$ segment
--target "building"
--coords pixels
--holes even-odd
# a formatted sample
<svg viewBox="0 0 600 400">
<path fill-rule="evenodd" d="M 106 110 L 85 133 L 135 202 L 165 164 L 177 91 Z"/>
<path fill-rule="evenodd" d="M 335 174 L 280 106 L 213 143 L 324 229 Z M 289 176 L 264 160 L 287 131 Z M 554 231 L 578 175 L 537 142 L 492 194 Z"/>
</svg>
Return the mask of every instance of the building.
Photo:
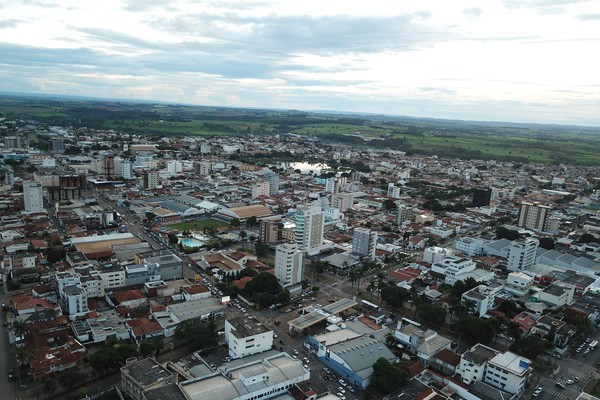
<svg viewBox="0 0 600 400">
<path fill-rule="evenodd" d="M 534 282 L 534 278 L 522 272 L 516 271 L 508 274 L 506 281 L 504 285 L 504 289 L 520 296 L 524 295 L 529 289 L 533 287 Z"/>
<path fill-rule="evenodd" d="M 496 356 L 499 352 L 491 348 L 481 344 L 475 344 L 472 348 L 461 355 L 461 360 L 456 372 L 460 375 L 461 382 L 470 385 L 478 381 L 482 381 L 484 376 L 486 367 L 489 360 Z"/>
<path fill-rule="evenodd" d="M 304 279 L 304 272 L 303 251 L 299 249 L 296 244 L 288 243 L 277 245 L 275 253 L 275 261 L 274 272 L 280 285 L 284 288 L 289 288 L 300 285 Z"/>
<path fill-rule="evenodd" d="M 272 171 L 269 171 L 264 174 L 264 177 L 265 181 L 269 183 L 269 195 L 273 196 L 279 193 L 279 187 L 280 183 L 278 174 Z"/>
<path fill-rule="evenodd" d="M 364 257 L 370 260 L 374 260 L 375 258 L 376 248 L 378 235 L 376 231 L 365 228 L 358 227 L 354 229 L 352 245 L 352 252 L 362 257 Z"/>
<path fill-rule="evenodd" d="M 52 138 L 50 141 L 50 150 L 54 153 L 63 153 L 65 149 L 64 143 L 64 139 L 61 137 L 55 137 L 57 138 Z"/>
<path fill-rule="evenodd" d="M 194 163 L 194 174 L 200 176 L 205 176 L 209 175 L 212 170 L 212 166 L 210 162 L 201 162 L 199 163 Z"/>
<path fill-rule="evenodd" d="M 187 400 L 242 400 L 275 398 L 286 394 L 288 390 L 298 383 L 310 380 L 310 372 L 303 367 L 301 361 L 295 360 L 286 353 L 278 353 L 260 360 L 255 360 L 244 363 L 233 362 L 217 372 L 208 374 L 182 382 L 178 385 L 184 393 Z"/>
<path fill-rule="evenodd" d="M 281 240 L 281 233 L 279 225 L 281 221 L 277 221 L 265 219 L 261 219 L 259 223 L 259 230 L 258 241 L 265 243 L 273 243 Z"/>
<path fill-rule="evenodd" d="M 542 205 L 538 203 L 534 203 L 522 202 L 520 205 L 517 226 L 530 229 L 534 229 L 542 231 L 547 230 L 548 226 L 551 209 L 549 206 Z"/>
<path fill-rule="evenodd" d="M 571 305 L 574 301 L 574 297 L 575 287 L 576 286 L 562 283 L 554 283 L 544 288 L 540 293 L 538 298 L 540 302 L 544 302 L 552 307 L 558 308 L 567 305 Z"/>
<path fill-rule="evenodd" d="M 269 196 L 270 192 L 270 186 L 269 182 L 257 182 L 256 184 L 252 185 L 252 198 L 256 198 L 262 196 Z"/>
<path fill-rule="evenodd" d="M 468 256 L 472 257 L 481 255 L 483 252 L 484 243 L 483 239 L 479 238 L 462 237 L 454 241 L 454 248 L 458 251 Z"/>
<path fill-rule="evenodd" d="M 134 358 L 126 360 L 126 365 L 121 368 L 121 385 L 123 392 L 133 400 L 146 400 L 145 392 L 153 389 L 171 384 L 177 383 L 177 373 L 168 370 L 152 358 L 147 358 L 140 360 Z"/>
<path fill-rule="evenodd" d="M 533 370 L 531 366 L 531 360 L 511 352 L 504 352 L 496 355 L 488 361 L 484 378 L 484 382 L 488 384 L 511 394 L 519 394 L 523 392 L 530 376 Z"/>
<path fill-rule="evenodd" d="M 511 242 L 509 246 L 507 268 L 510 271 L 518 271 L 525 270 L 533 266 L 536 261 L 537 250 L 540 242 L 537 239 L 526 237 Z"/>
<path fill-rule="evenodd" d="M 252 315 L 242 315 L 242 316 L 225 321 L 224 332 L 225 340 L 228 346 L 229 351 L 229 355 L 232 359 L 236 359 L 263 352 L 271 349 L 273 345 L 273 331 L 268 329 Z"/>
<path fill-rule="evenodd" d="M 423 261 L 431 264 L 434 264 L 442 261 L 445 257 L 452 256 L 452 252 L 448 249 L 441 247 L 435 246 L 424 249 L 423 256 Z"/>
<path fill-rule="evenodd" d="M 324 220 L 324 215 L 320 207 L 297 206 L 296 213 L 295 242 L 301 250 L 307 250 L 321 246 L 323 242 Z"/>
<path fill-rule="evenodd" d="M 7 136 L 4 138 L 5 148 L 10 149 L 24 149 L 28 147 L 28 138 L 25 136 Z"/>
<path fill-rule="evenodd" d="M 331 197 L 331 206 L 337 209 L 341 212 L 347 211 L 352 208 L 354 201 L 354 194 L 350 193 L 334 193 Z"/>
<path fill-rule="evenodd" d="M 387 194 L 387 196 L 392 198 L 399 199 L 401 194 L 401 188 L 397 186 L 396 187 L 394 183 L 388 183 Z"/>
<path fill-rule="evenodd" d="M 15 178 L 14 175 L 14 170 L 11 165 L 6 164 L 5 166 L 4 164 L 5 180 L 5 185 L 10 186 L 14 185 Z"/>
<path fill-rule="evenodd" d="M 476 264 L 471 258 L 462 258 L 454 256 L 446 257 L 441 261 L 432 265 L 431 271 L 444 275 L 444 282 L 449 285 L 453 285 L 458 281 L 464 281 L 470 277 L 479 282 L 491 282 L 494 278 L 494 272 L 477 268 L 476 269 Z"/>
<path fill-rule="evenodd" d="M 488 286 L 484 285 L 480 285 L 464 293 L 461 297 L 461 302 L 466 305 L 468 304 L 470 313 L 478 317 L 487 317 L 487 312 L 494 307 L 495 297 L 502 288 L 500 285 L 492 285 Z"/>
<path fill-rule="evenodd" d="M 415 213 L 413 209 L 406 208 L 405 206 L 399 206 L 398 208 L 397 221 L 397 225 L 402 225 L 406 222 L 411 222 L 416 219 L 415 218 Z"/>
<path fill-rule="evenodd" d="M 170 176 L 174 176 L 182 172 L 183 170 L 183 165 L 181 161 L 175 160 L 169 160 L 166 165 L 166 169 Z"/>
<path fill-rule="evenodd" d="M 144 171 L 143 176 L 143 188 L 147 190 L 151 190 L 156 188 L 158 187 L 160 182 L 159 179 L 159 172 L 155 171 Z"/>
<path fill-rule="evenodd" d="M 115 175 L 115 158 L 112 156 L 105 156 L 101 161 L 99 167 L 100 169 L 98 174 L 108 180 L 114 179 Z"/>
<path fill-rule="evenodd" d="M 472 203 L 473 207 L 480 207 L 489 206 L 490 204 L 492 194 L 492 190 L 488 188 L 489 189 L 479 189 L 477 188 L 473 190 L 473 192 Z"/>
<path fill-rule="evenodd" d="M 44 212 L 43 195 L 43 191 L 42 184 L 38 182 L 30 181 L 24 181 L 23 184 L 24 206 L 24 213 L 37 213 Z"/>
<path fill-rule="evenodd" d="M 87 299 L 88 299 L 87 292 L 79 285 L 67 285 L 62 287 L 59 294 L 64 307 L 65 314 L 69 316 L 69 318 L 73 320 L 79 317 L 86 315 L 89 311 Z"/>
</svg>

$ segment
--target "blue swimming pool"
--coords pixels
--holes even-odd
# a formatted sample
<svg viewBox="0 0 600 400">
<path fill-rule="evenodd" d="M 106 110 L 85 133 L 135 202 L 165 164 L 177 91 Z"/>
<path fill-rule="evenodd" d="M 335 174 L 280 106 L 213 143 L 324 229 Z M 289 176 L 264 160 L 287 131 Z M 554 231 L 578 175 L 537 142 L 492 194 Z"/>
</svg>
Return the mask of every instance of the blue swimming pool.
<svg viewBox="0 0 600 400">
<path fill-rule="evenodd" d="M 194 239 L 188 238 L 183 238 L 179 240 L 184 247 L 201 247 L 205 244 L 202 242 Z"/>
</svg>

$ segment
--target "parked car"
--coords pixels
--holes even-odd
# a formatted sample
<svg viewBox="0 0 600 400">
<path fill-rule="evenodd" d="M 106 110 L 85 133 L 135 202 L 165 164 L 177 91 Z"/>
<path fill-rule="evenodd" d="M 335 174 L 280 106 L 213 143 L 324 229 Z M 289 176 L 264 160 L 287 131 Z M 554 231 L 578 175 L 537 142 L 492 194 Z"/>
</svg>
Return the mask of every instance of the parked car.
<svg viewBox="0 0 600 400">
<path fill-rule="evenodd" d="M 345 386 L 348 384 L 342 379 L 339 380 L 340 385 Z"/>
<path fill-rule="evenodd" d="M 11 380 L 14 378 L 14 370 L 12 369 L 10 369 L 8 373 L 8 379 Z"/>
<path fill-rule="evenodd" d="M 559 382 L 557 382 L 556 381 L 555 386 L 560 389 L 564 389 L 565 387 L 564 385 Z"/>
<path fill-rule="evenodd" d="M 569 379 L 565 382 L 567 385 L 571 385 L 575 383 L 573 380 Z"/>
</svg>

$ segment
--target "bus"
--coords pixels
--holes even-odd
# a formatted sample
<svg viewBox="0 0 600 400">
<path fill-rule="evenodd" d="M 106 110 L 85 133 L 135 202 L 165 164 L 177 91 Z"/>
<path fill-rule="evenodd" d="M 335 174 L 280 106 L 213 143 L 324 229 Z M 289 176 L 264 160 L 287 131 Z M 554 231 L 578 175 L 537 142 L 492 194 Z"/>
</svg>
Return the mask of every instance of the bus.
<svg viewBox="0 0 600 400">
<path fill-rule="evenodd" d="M 362 300 L 362 305 L 367 308 L 376 311 L 381 311 L 381 308 L 375 304 L 365 300 Z"/>
</svg>

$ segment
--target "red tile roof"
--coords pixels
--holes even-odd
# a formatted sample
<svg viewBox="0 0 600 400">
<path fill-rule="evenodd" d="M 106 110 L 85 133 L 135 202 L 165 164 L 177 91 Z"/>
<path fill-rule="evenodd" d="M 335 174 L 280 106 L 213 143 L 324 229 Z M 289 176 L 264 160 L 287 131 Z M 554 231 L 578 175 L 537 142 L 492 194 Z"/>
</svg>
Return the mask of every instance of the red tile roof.
<svg viewBox="0 0 600 400">
<path fill-rule="evenodd" d="M 434 357 L 447 364 L 451 365 L 455 367 L 459 365 L 461 359 L 459 355 L 448 349 L 444 349 L 440 351 L 434 356 Z"/>
<path fill-rule="evenodd" d="M 115 293 L 114 296 L 115 300 L 120 304 L 126 301 L 137 300 L 145 299 L 146 297 L 140 290 L 134 289 L 135 290 L 131 290 L 120 292 Z"/>
<path fill-rule="evenodd" d="M 241 279 L 235 280 L 231 283 L 240 289 L 244 289 L 247 283 L 251 281 L 252 281 L 253 277 L 249 277 L 245 276 L 247 277 L 242 277 Z"/>
<path fill-rule="evenodd" d="M 184 287 L 181 289 L 187 292 L 187 293 L 191 295 L 209 292 L 209 289 L 204 286 L 205 285 L 197 284 L 198 285 Z"/>
</svg>

